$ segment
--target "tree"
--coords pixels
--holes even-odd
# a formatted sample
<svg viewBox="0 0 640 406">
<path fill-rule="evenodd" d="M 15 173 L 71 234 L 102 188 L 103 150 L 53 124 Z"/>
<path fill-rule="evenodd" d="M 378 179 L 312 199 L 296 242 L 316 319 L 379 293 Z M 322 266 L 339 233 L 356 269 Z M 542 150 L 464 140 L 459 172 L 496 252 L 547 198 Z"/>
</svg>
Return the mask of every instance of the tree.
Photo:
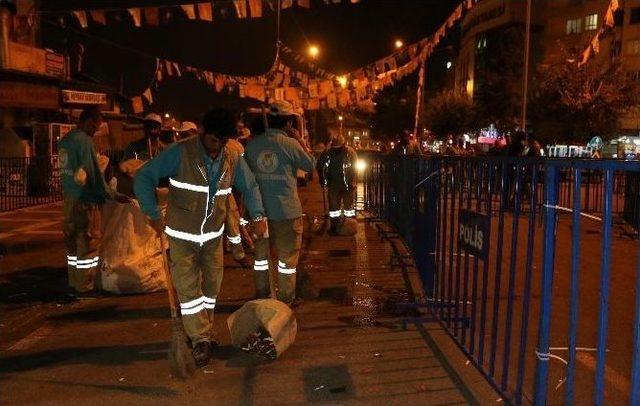
<svg viewBox="0 0 640 406">
<path fill-rule="evenodd" d="M 531 97 L 530 114 L 535 132 L 540 139 L 547 142 L 561 141 L 566 142 L 572 141 L 586 143 L 594 134 L 604 138 L 615 134 L 618 128 L 618 121 L 622 114 L 638 102 L 638 87 L 636 81 L 626 76 L 620 63 L 608 64 L 604 66 L 593 61 L 581 67 L 569 62 L 564 61 L 551 65 L 539 66 L 537 85 Z"/>
<path fill-rule="evenodd" d="M 394 140 L 405 129 L 413 130 L 415 117 L 417 80 L 415 74 L 407 76 L 392 86 L 382 90 L 374 97 L 375 111 L 371 119 L 372 131 L 372 136 L 377 139 L 384 140 Z"/>
<path fill-rule="evenodd" d="M 426 127 L 436 134 L 437 137 L 444 138 L 450 134 L 456 136 L 472 129 L 475 123 L 475 115 L 473 101 L 465 94 L 458 92 L 449 90 L 438 93 L 434 97 L 427 101 L 423 111 L 423 117 Z"/>
</svg>

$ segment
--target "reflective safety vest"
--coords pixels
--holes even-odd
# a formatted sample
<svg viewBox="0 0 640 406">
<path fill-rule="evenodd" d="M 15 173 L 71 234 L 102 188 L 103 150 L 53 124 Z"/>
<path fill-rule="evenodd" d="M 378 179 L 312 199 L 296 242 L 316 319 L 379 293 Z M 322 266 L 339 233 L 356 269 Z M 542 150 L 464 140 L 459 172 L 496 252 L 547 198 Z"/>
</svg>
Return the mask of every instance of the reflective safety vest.
<svg viewBox="0 0 640 406">
<path fill-rule="evenodd" d="M 223 149 L 219 171 L 217 179 L 209 179 L 199 143 L 198 136 L 180 143 L 181 153 L 181 163 L 177 175 L 169 179 L 168 211 L 167 218 L 166 234 L 174 238 L 192 242 L 202 245 L 208 241 L 219 237 L 223 234 L 227 203 L 227 197 L 231 192 L 238 156 Z M 216 184 L 216 188 L 209 188 L 212 181 Z"/>
</svg>

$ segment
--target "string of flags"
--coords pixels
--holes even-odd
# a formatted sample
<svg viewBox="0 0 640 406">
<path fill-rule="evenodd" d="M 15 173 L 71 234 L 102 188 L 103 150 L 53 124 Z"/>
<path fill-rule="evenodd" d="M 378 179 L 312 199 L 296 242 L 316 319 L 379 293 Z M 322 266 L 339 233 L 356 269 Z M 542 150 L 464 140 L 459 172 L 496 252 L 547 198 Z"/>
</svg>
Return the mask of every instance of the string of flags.
<svg viewBox="0 0 640 406">
<path fill-rule="evenodd" d="M 434 34 L 346 75 L 339 76 L 321 69 L 313 68 L 311 74 L 295 70 L 278 59 L 265 75 L 244 77 L 229 75 L 183 65 L 177 62 L 158 58 L 153 84 L 138 96 L 132 98 L 132 105 L 135 113 L 144 111 L 143 99 L 149 105 L 153 103 L 152 88 L 168 77 L 179 77 L 185 74 L 191 74 L 219 92 L 235 93 L 240 97 L 247 97 L 266 102 L 277 100 L 287 100 L 297 107 L 302 107 L 309 110 L 344 108 L 369 104 L 376 93 L 412 73 L 423 64 L 449 30 L 461 19 L 464 13 L 476 4 L 479 0 L 464 0 L 438 29 Z M 309 65 L 307 60 L 288 47 L 284 46 L 280 49 L 284 55 L 292 55 L 296 62 Z"/>
<path fill-rule="evenodd" d="M 606 33 L 613 29 L 615 25 L 614 13 L 620 8 L 619 0 L 611 0 L 605 13 L 602 26 L 596 33 L 590 42 L 582 53 L 581 57 L 577 64 L 578 68 L 587 63 L 590 59 L 599 53 L 600 49 L 600 38 Z"/>
<path fill-rule="evenodd" d="M 107 14 L 127 10 L 135 27 L 148 26 L 156 26 L 167 23 L 174 17 L 176 12 L 182 13 L 189 20 L 196 20 L 212 22 L 219 17 L 226 18 L 251 19 L 263 17 L 265 9 L 274 10 L 277 4 L 277 0 L 233 0 L 223 3 L 212 1 L 198 1 L 189 4 L 166 6 L 159 6 L 113 9 L 73 10 L 73 14 L 82 28 L 87 28 L 90 22 L 101 25 L 107 25 Z M 295 7 L 307 9 L 311 8 L 311 0 L 281 0 L 281 9 L 287 9 Z M 325 5 L 345 3 L 357 4 L 362 0 L 323 0 Z"/>
</svg>

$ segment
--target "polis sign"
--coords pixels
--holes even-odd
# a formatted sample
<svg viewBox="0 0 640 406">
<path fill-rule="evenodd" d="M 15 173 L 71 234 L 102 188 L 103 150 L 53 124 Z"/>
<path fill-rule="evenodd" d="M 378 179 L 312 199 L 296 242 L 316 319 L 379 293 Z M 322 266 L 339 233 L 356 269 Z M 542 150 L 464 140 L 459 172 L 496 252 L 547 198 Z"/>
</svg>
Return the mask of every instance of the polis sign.
<svg viewBox="0 0 640 406">
<path fill-rule="evenodd" d="M 458 233 L 458 242 L 461 248 L 466 252 L 473 255 L 478 258 L 484 260 L 488 259 L 489 247 L 489 220 L 487 216 L 476 212 L 461 209 Z"/>
</svg>

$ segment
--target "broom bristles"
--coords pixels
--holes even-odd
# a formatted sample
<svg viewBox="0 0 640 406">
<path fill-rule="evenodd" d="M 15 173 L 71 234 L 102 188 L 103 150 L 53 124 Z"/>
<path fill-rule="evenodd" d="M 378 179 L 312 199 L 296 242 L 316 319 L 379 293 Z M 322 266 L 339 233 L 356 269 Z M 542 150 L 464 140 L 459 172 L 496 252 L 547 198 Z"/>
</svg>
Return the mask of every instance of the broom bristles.
<svg viewBox="0 0 640 406">
<path fill-rule="evenodd" d="M 196 369 L 195 362 L 190 348 L 188 344 L 188 339 L 183 327 L 180 319 L 173 319 L 171 342 L 169 352 L 169 359 L 171 375 L 175 378 L 181 379 L 183 380 L 191 377 Z"/>
</svg>

